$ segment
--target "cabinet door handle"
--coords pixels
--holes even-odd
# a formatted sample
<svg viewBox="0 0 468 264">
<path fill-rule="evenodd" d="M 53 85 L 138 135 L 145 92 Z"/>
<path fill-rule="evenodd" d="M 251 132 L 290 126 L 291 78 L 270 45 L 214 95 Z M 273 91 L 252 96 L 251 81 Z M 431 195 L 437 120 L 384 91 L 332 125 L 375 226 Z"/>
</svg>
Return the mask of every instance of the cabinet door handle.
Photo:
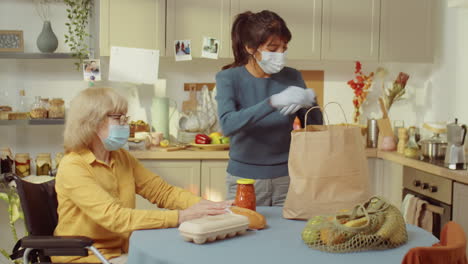
<svg viewBox="0 0 468 264">
<path fill-rule="evenodd" d="M 413 182 L 413 186 L 416 187 L 422 186 L 421 185 L 421 181 L 417 180 L 414 180 Z"/>
<path fill-rule="evenodd" d="M 430 192 L 434 193 L 438 191 L 438 190 L 437 186 L 434 185 L 429 187 L 431 188 L 430 189 L 429 188 Z"/>
</svg>

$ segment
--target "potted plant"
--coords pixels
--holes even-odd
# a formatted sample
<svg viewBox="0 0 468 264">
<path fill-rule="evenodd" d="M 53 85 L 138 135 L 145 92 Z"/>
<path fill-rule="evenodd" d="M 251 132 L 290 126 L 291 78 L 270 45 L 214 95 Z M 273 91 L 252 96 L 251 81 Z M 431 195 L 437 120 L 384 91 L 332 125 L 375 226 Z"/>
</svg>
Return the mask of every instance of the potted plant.
<svg viewBox="0 0 468 264">
<path fill-rule="evenodd" d="M 65 23 L 68 29 L 68 33 L 65 34 L 65 42 L 68 46 L 72 52 L 72 56 L 78 59 L 79 62 L 74 63 L 78 71 L 83 62 L 83 60 L 89 58 L 90 53 L 89 50 L 89 39 L 91 36 L 87 31 L 92 8 L 93 4 L 93 0 L 64 0 L 67 7 L 66 11 L 67 11 L 68 22 Z"/>
<path fill-rule="evenodd" d="M 13 182 L 9 184 L 1 183 L 0 184 L 1 189 L 6 192 L 0 192 L 0 199 L 7 203 L 8 207 L 7 211 L 9 219 L 9 225 L 11 232 L 14 241 L 18 241 L 18 236 L 15 224 L 20 219 L 24 220 L 24 217 L 20 207 L 20 202 L 19 197 L 14 186 L 12 186 Z M 22 260 L 20 259 L 13 261 L 10 257 L 10 249 L 8 250 L 0 248 L 0 252 L 5 258 L 9 260 L 13 263 L 22 263 Z"/>
</svg>

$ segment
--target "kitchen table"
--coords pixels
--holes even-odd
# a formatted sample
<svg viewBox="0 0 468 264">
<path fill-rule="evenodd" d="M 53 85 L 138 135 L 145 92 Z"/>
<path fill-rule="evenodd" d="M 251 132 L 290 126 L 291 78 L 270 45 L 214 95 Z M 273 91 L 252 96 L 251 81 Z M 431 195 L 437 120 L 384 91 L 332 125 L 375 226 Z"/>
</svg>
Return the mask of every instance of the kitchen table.
<svg viewBox="0 0 468 264">
<path fill-rule="evenodd" d="M 400 263 L 410 248 L 421 246 L 430 246 L 439 241 L 432 234 L 420 228 L 411 225 L 407 225 L 409 239 L 405 245 L 394 249 L 340 254 L 323 252 L 309 248 L 301 239 L 301 233 L 306 221 L 289 220 L 282 218 L 282 207 L 258 207 L 257 211 L 261 213 L 267 218 L 268 228 L 260 231 L 249 231 L 243 235 L 200 245 L 184 241 L 177 228 L 165 229 L 143 230 L 136 231 L 131 234 L 128 264 L 151 264 L 162 263 L 167 264 L 171 263 L 184 264 L 191 263 L 195 264 L 202 263 L 206 264 L 213 263 L 230 263 L 234 264 L 247 263 L 266 263 L 270 264 L 279 263 L 324 263 L 331 264 L 346 263 L 391 264 Z"/>
</svg>

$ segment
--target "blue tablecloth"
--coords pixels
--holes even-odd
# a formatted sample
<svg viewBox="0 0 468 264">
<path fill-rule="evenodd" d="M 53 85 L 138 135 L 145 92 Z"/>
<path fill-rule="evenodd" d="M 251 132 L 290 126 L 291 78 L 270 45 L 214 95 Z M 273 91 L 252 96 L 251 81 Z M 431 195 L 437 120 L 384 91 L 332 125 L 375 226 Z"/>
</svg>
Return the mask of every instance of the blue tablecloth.
<svg viewBox="0 0 468 264">
<path fill-rule="evenodd" d="M 282 207 L 260 207 L 256 209 L 267 218 L 268 228 L 260 231 L 249 231 L 244 235 L 200 245 L 183 241 L 177 228 L 135 231 L 131 234 L 128 264 L 151 264 L 162 263 L 167 264 L 171 263 L 188 264 L 230 263 L 234 264 L 245 263 L 253 263 L 257 264 L 264 263 L 272 264 L 277 263 L 316 263 L 339 264 L 344 263 L 393 264 L 400 263 L 410 248 L 421 246 L 429 246 L 439 241 L 432 234 L 420 228 L 411 225 L 407 225 L 409 240 L 405 245 L 395 249 L 341 254 L 321 252 L 310 248 L 304 244 L 301 238 L 301 234 L 306 222 L 302 221 L 288 220 L 282 218 Z"/>
</svg>

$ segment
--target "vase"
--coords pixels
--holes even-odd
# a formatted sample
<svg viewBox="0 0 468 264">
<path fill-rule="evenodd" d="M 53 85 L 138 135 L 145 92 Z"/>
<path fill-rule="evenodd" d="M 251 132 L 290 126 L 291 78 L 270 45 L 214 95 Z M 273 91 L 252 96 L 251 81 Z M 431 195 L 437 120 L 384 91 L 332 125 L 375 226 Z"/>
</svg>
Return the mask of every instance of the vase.
<svg viewBox="0 0 468 264">
<path fill-rule="evenodd" d="M 58 45 L 58 40 L 52 29 L 50 21 L 44 21 L 43 27 L 41 32 L 38 37 L 37 42 L 37 46 L 40 51 L 44 53 L 52 53 L 57 49 Z"/>
</svg>

